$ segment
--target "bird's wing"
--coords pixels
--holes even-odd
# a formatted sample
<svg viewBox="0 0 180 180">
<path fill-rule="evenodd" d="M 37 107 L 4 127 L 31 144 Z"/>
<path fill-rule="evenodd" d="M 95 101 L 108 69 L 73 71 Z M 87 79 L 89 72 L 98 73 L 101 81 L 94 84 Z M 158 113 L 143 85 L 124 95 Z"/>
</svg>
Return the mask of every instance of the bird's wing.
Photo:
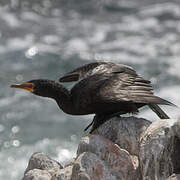
<svg viewBox="0 0 180 180">
<path fill-rule="evenodd" d="M 150 104 L 148 103 L 157 104 L 163 104 L 172 105 L 171 103 L 165 100 L 154 95 L 152 86 L 150 81 L 144 79 L 136 74 L 131 73 L 127 72 L 123 72 L 121 73 L 117 73 L 110 77 L 103 85 L 100 89 L 100 96 L 104 98 L 107 101 L 128 101 L 136 103 L 141 103 Z"/>
<path fill-rule="evenodd" d="M 69 72 L 59 79 L 60 82 L 67 82 L 78 81 L 88 76 L 88 72 L 90 72 L 90 71 L 98 66 L 103 65 L 101 64 L 105 64 L 102 62 L 96 62 L 92 63 L 86 64 L 73 70 L 74 71 Z"/>
<path fill-rule="evenodd" d="M 124 102 L 143 103 L 146 104 L 152 103 L 157 104 L 164 104 L 171 105 L 171 103 L 154 95 L 153 93 L 153 89 L 151 85 L 150 81 L 146 80 L 139 76 L 135 73 L 129 72 L 124 71 L 124 72 L 104 74 L 96 74 L 86 77 L 88 78 L 83 79 L 76 84 L 72 89 L 71 92 L 73 95 L 73 97 L 76 97 L 76 101 L 87 101 L 87 104 L 92 104 L 92 101 L 97 103 L 100 102 L 102 103 L 105 102 L 113 103 Z"/>
<path fill-rule="evenodd" d="M 132 74 L 136 74 L 136 73 L 131 67 L 121 64 L 116 64 L 108 62 L 93 62 L 95 63 L 90 63 L 82 66 L 66 74 L 58 80 L 61 82 L 66 82 L 79 81 L 90 76 L 92 76 L 96 74 L 106 74 L 115 73 L 126 72 Z"/>
<path fill-rule="evenodd" d="M 75 107 L 79 109 L 83 109 L 85 107 L 92 108 L 89 106 L 93 106 L 93 104 L 99 104 L 100 102 L 104 103 L 101 101 L 101 97 L 97 94 L 99 94 L 99 91 L 103 85 L 108 79 L 108 77 L 104 76 L 96 75 L 92 75 L 94 76 L 88 76 L 88 77 L 83 79 L 76 84 L 74 86 L 71 90 L 72 103 L 73 103 Z"/>
</svg>

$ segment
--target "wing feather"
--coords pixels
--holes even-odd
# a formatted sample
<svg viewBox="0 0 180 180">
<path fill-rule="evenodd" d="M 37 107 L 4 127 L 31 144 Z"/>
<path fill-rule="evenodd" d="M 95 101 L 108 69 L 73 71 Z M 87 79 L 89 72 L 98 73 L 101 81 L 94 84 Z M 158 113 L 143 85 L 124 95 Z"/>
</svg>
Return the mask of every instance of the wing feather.
<svg viewBox="0 0 180 180">
<path fill-rule="evenodd" d="M 77 68 L 70 72 L 66 74 L 58 80 L 61 82 L 66 82 L 79 81 L 90 76 L 92 76 L 96 74 L 108 74 L 112 73 L 116 74 L 120 73 L 124 73 L 124 72 L 128 74 L 136 74 L 136 73 L 131 67 L 121 64 L 116 64 L 108 62 L 96 62 L 92 63 L 86 64 L 82 66 Z"/>
<path fill-rule="evenodd" d="M 103 100 L 110 101 L 124 101 L 138 103 L 143 103 L 148 104 L 152 103 L 157 104 L 165 104 L 170 105 L 171 103 L 163 99 L 156 96 L 154 96 L 153 89 L 150 83 L 150 81 L 144 79 L 136 74 L 132 74 L 120 73 L 110 77 L 106 83 L 104 83 L 100 90 L 101 97 L 105 99 Z"/>
<path fill-rule="evenodd" d="M 105 64 L 107 63 L 101 62 L 95 62 L 93 63 L 86 64 L 73 70 L 74 71 L 69 72 L 59 79 L 60 82 L 66 82 L 79 81 L 79 80 L 87 77 L 91 74 L 89 72 L 98 66 Z"/>
<path fill-rule="evenodd" d="M 140 76 L 130 67 L 122 64 L 118 64 L 102 62 L 97 62 L 93 63 L 87 64 L 76 69 L 71 72 L 60 78 L 60 82 L 80 81 L 72 88 L 71 92 L 75 98 L 74 102 L 77 102 L 81 105 L 80 101 L 88 101 L 90 105 L 92 101 L 93 102 L 116 102 L 114 103 L 122 102 L 126 102 L 141 103 L 148 104 L 152 103 L 157 104 L 163 104 L 172 105 L 171 103 L 161 98 L 154 96 L 153 89 L 149 80 L 145 80 Z"/>
</svg>

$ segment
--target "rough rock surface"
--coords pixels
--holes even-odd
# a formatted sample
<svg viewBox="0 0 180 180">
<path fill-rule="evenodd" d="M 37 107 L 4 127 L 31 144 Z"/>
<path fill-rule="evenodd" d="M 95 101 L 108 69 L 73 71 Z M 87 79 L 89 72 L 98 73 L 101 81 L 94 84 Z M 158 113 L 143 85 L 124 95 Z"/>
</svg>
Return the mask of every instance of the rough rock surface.
<svg viewBox="0 0 180 180">
<path fill-rule="evenodd" d="M 56 180 L 71 180 L 72 170 L 73 166 L 71 165 L 64 168 L 65 169 L 61 169 L 56 173 L 55 178 L 56 176 Z"/>
<path fill-rule="evenodd" d="M 101 135 L 102 136 L 110 140 L 114 143 L 118 144 L 120 148 L 122 148 L 128 151 L 131 155 L 135 155 L 138 156 L 139 154 L 140 137 L 142 133 L 143 132 L 144 132 L 151 123 L 151 122 L 147 120 L 142 118 L 130 117 L 115 117 L 113 118 L 102 125 L 96 130 L 95 134 Z"/>
<path fill-rule="evenodd" d="M 24 175 L 24 176 L 22 180 L 51 180 L 52 177 L 51 176 L 46 170 L 34 169 L 29 171 Z"/>
<path fill-rule="evenodd" d="M 26 168 L 25 173 L 25 174 L 30 170 L 34 169 L 47 170 L 52 176 L 63 167 L 56 161 L 52 159 L 43 153 L 41 152 L 37 152 L 39 153 L 34 153 L 31 157 L 29 161 L 28 167 Z"/>
<path fill-rule="evenodd" d="M 141 140 L 140 155 L 139 159 L 140 157 L 141 172 L 144 179 L 159 180 L 163 180 L 168 178 L 172 173 L 176 173 L 180 172 L 180 120 L 174 119 L 169 119 L 167 120 L 159 120 L 152 123 L 143 134 Z"/>
<path fill-rule="evenodd" d="M 129 179 L 133 179 L 135 175 L 135 168 L 133 165 L 133 161 L 130 155 L 126 150 L 122 149 L 117 145 L 113 143 L 109 140 L 101 136 L 95 135 L 89 135 L 89 136 L 82 138 L 78 148 L 77 155 L 79 155 L 84 152 L 90 152 L 96 154 L 104 163 L 104 165 L 108 165 L 108 167 L 110 167 L 109 171 L 114 179 L 124 179 L 128 180 Z"/>
<path fill-rule="evenodd" d="M 180 180 L 180 120 L 175 119 L 159 120 L 152 123 L 144 119 L 131 117 L 127 118 L 113 118 L 102 125 L 94 134 L 83 137 L 80 142 L 75 160 L 62 169 L 62 166 L 57 162 L 51 159 L 43 153 L 36 153 L 32 155 L 25 173 L 23 180 L 99 180 L 173 180 Z"/>
<path fill-rule="evenodd" d="M 92 153 L 88 152 L 83 152 L 85 153 L 80 154 L 74 164 L 72 174 L 72 180 L 78 180 L 83 178 L 83 180 L 91 180 L 91 179 L 95 180 L 99 180 L 101 179 L 106 180 L 110 179 L 115 180 L 115 178 L 111 175 L 110 170 L 98 156 Z"/>
</svg>

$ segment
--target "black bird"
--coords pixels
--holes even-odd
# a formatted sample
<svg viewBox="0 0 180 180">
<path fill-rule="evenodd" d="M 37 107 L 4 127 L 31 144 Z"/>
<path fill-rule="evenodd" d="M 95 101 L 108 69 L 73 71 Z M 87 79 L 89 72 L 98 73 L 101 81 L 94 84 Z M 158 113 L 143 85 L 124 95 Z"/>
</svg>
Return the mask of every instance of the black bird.
<svg viewBox="0 0 180 180">
<path fill-rule="evenodd" d="M 162 119 L 168 119 L 169 117 L 162 110 L 157 104 L 173 105 L 172 103 L 154 95 L 152 87 L 149 81 L 144 79 L 138 75 L 135 70 L 128 66 L 121 64 L 117 64 L 105 62 L 95 62 L 83 66 L 78 68 L 59 79 L 60 82 L 65 82 L 78 81 L 71 90 L 66 89 L 65 87 L 60 84 L 56 82 L 51 80 L 41 79 L 32 80 L 22 84 L 16 85 L 11 85 L 12 88 L 18 88 L 27 90 L 36 95 L 46 97 L 52 98 L 56 101 L 58 105 L 65 113 L 75 115 L 80 115 L 95 114 L 93 121 L 85 130 L 89 128 L 89 126 L 93 124 L 91 132 L 98 127 L 108 119 L 115 116 L 128 113 L 137 113 L 139 108 L 143 106 L 147 105 Z"/>
</svg>

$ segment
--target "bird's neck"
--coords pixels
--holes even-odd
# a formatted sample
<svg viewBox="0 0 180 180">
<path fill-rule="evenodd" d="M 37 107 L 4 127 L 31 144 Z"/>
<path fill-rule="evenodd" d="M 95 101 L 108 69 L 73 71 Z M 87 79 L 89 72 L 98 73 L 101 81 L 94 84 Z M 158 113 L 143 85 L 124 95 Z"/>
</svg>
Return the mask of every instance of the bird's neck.
<svg viewBox="0 0 180 180">
<path fill-rule="evenodd" d="M 54 91 L 53 93 L 53 97 L 51 98 L 55 99 L 58 105 L 62 111 L 68 114 L 74 114 L 74 110 L 73 105 L 71 98 L 71 94 L 70 91 L 63 86 L 59 84 L 58 83 L 58 87 L 57 85 L 53 90 Z"/>
<path fill-rule="evenodd" d="M 42 84 L 43 88 L 43 92 L 42 90 L 40 94 L 36 94 L 44 97 L 48 97 L 54 99 L 57 103 L 61 110 L 62 110 L 66 113 L 71 114 L 73 114 L 74 110 L 72 101 L 71 100 L 71 94 L 68 89 L 67 89 L 63 86 L 60 84 L 50 80 L 47 80 Z"/>
</svg>

